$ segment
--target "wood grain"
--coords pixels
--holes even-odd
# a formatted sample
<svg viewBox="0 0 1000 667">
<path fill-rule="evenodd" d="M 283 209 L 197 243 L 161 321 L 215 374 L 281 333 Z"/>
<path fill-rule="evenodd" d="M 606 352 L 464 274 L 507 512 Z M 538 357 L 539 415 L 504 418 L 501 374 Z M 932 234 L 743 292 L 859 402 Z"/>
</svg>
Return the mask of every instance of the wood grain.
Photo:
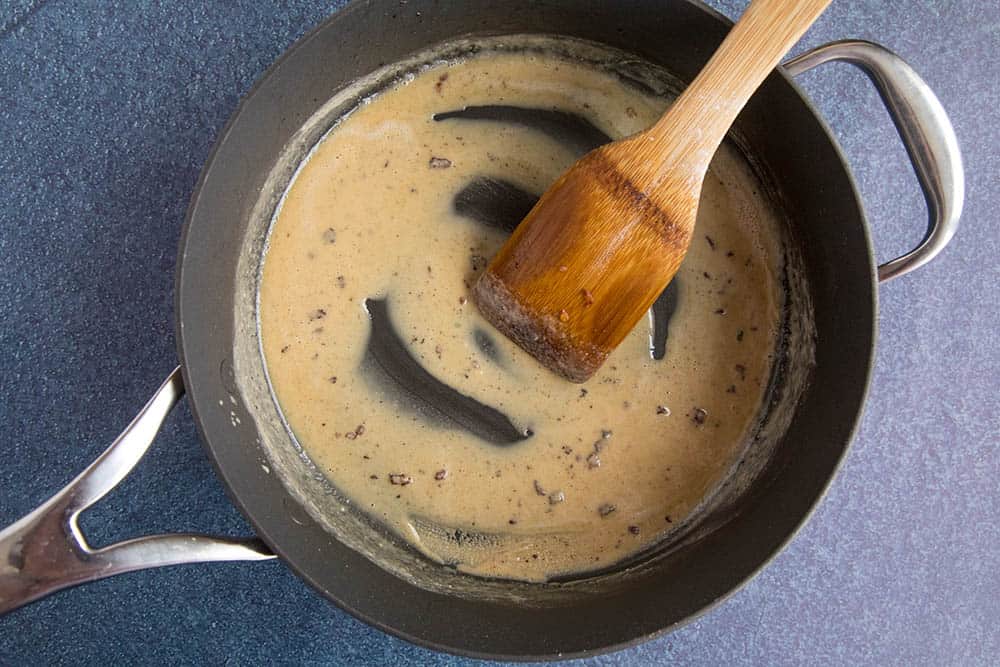
<svg viewBox="0 0 1000 667">
<path fill-rule="evenodd" d="M 789 49 L 824 10 L 831 0 L 755 0 L 695 80 L 649 130 L 597 149 L 583 157 L 546 192 L 495 257 L 472 291 L 476 304 L 492 324 L 551 369 L 576 383 L 588 380 L 640 319 L 679 269 L 693 233 L 703 179 L 715 151 L 745 103 Z"/>
</svg>

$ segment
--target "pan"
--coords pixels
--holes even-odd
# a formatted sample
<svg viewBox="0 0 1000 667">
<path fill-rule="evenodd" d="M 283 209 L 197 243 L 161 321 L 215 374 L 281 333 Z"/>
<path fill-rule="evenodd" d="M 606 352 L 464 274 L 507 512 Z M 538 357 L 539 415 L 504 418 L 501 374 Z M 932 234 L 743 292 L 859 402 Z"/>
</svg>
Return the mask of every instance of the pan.
<svg viewBox="0 0 1000 667">
<path fill-rule="evenodd" d="M 331 98 L 359 79 L 415 59 L 462 38 L 466 44 L 502 35 L 541 35 L 599 46 L 623 55 L 622 62 L 650 63 L 669 72 L 679 87 L 692 79 L 732 26 L 724 16 L 687 0 L 457 2 L 357 0 L 305 36 L 268 70 L 230 118 L 200 176 L 182 234 L 176 274 L 176 323 L 180 363 L 113 445 L 73 481 L 27 516 L 0 532 L 0 613 L 64 588 L 131 570 L 184 563 L 280 558 L 307 583 L 340 607 L 378 628 L 425 646 L 465 655 L 522 660 L 592 655 L 650 639 L 697 617 L 737 590 L 782 549 L 819 503 L 849 445 L 863 408 L 875 349 L 877 285 L 918 268 L 941 252 L 957 229 L 964 193 L 963 169 L 952 126 L 935 96 L 906 62 L 878 45 L 859 41 L 834 42 L 798 56 L 774 72 L 742 113 L 729 138 L 746 157 L 786 217 L 788 311 L 766 419 L 766 444 L 741 463 L 743 472 L 674 541 L 619 567 L 573 579 L 534 583 L 482 579 L 431 563 L 350 506 L 294 445 L 267 384 L 255 323 L 256 284 L 269 218 L 298 161 L 324 130 L 313 121 Z M 257 536 L 239 540 L 197 535 L 159 535 L 92 549 L 78 523 L 78 516 L 118 484 L 146 452 L 164 418 L 186 392 L 209 458 L 232 500 L 249 520 Z M 876 267 L 864 212 L 850 170 L 829 129 L 794 83 L 794 76 L 832 60 L 855 64 L 870 77 L 892 117 L 926 197 L 930 217 L 925 236 L 912 252 Z"/>
</svg>

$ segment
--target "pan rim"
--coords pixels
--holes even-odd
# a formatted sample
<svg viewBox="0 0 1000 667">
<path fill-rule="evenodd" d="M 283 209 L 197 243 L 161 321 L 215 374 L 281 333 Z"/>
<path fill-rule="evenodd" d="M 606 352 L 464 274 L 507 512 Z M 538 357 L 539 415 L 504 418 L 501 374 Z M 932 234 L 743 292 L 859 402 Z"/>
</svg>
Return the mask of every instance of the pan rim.
<svg viewBox="0 0 1000 667">
<path fill-rule="evenodd" d="M 793 90 L 808 112 L 815 118 L 841 163 L 859 213 L 862 232 L 868 251 L 867 260 L 871 295 L 871 342 L 865 361 L 859 404 L 850 423 L 849 436 L 825 482 L 804 513 L 774 550 L 727 592 L 683 619 L 651 633 L 641 633 L 628 640 L 591 649 L 539 654 L 509 653 L 478 651 L 442 643 L 399 629 L 348 604 L 309 573 L 296 567 L 294 559 L 271 534 L 269 527 L 246 504 L 237 490 L 238 482 L 232 479 L 213 449 L 201 406 L 208 406 L 204 399 L 199 399 L 200 386 L 188 362 L 190 341 L 184 327 L 185 259 L 188 253 L 189 235 L 205 187 L 217 165 L 220 150 L 227 143 L 235 126 L 264 86 L 293 54 L 332 26 L 368 8 L 369 0 L 354 0 L 310 30 L 285 51 L 258 79 L 241 101 L 220 133 L 206 161 L 192 195 L 179 241 L 174 300 L 177 347 L 185 383 L 190 395 L 189 403 L 205 450 L 230 499 L 247 519 L 257 533 L 297 575 L 340 608 L 362 621 L 392 635 L 431 649 L 476 658 L 518 660 L 554 660 L 598 655 L 637 645 L 682 627 L 709 612 L 743 588 L 782 552 L 808 521 L 826 495 L 845 460 L 860 424 L 870 385 L 873 368 L 877 335 L 877 287 L 870 232 L 855 180 L 840 146 L 828 125 L 791 77 L 781 70 L 779 75 Z M 691 0 L 680 0 L 701 10 L 728 27 L 733 23 L 717 11 Z"/>
</svg>

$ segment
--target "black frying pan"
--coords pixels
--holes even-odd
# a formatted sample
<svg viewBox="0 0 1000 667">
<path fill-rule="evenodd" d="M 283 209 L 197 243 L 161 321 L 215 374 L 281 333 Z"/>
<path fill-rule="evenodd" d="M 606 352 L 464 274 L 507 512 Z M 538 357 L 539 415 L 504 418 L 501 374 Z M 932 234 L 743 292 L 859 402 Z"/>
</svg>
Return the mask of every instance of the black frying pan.
<svg viewBox="0 0 1000 667">
<path fill-rule="evenodd" d="M 876 283 L 910 271 L 938 254 L 954 232 L 963 201 L 963 173 L 953 131 L 935 97 L 905 63 L 880 47 L 862 42 L 837 43 L 806 54 L 771 76 L 743 112 L 732 134 L 787 215 L 786 246 L 794 276 L 788 276 L 791 305 L 769 409 L 776 416 L 770 445 L 745 466 L 755 473 L 694 522 L 680 540 L 615 571 L 550 584 L 486 581 L 428 562 L 356 512 L 336 512 L 345 502 L 299 454 L 286 434 L 254 353 L 253 297 L 263 241 L 261 222 L 274 207 L 272 191 L 288 179 L 292 165 L 282 162 L 313 135 L 300 129 L 338 89 L 386 64 L 462 35 L 544 33 L 595 41 L 663 66 L 681 82 L 690 81 L 721 41 L 730 23 L 715 12 L 686 0 L 457 2 L 366 0 L 353 3 L 298 42 L 263 77 L 228 124 L 202 174 L 181 240 L 176 288 L 179 353 L 183 362 L 119 439 L 97 462 L 47 503 L 0 534 L 0 611 L 9 610 L 60 588 L 129 570 L 188 561 L 280 558 L 326 597 L 367 622 L 421 644 L 463 654 L 521 659 L 591 654 L 644 640 L 695 617 L 740 587 L 790 539 L 822 496 L 848 446 L 864 402 L 874 350 Z M 198 536 L 156 536 L 96 550 L 89 547 L 76 524 L 77 514 L 113 488 L 140 458 L 185 386 L 209 455 L 232 498 L 254 526 L 261 540 L 234 541 Z M 875 269 L 864 214 L 847 165 L 827 128 L 788 77 L 834 58 L 852 62 L 870 74 L 894 118 L 926 194 L 931 214 L 927 235 L 916 251 Z"/>
</svg>

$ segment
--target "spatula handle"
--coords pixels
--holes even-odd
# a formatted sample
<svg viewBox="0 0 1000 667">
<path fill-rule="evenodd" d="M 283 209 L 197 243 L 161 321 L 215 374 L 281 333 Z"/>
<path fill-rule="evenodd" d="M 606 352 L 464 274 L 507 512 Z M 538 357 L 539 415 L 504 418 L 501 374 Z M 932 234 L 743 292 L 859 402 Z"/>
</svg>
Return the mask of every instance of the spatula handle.
<svg viewBox="0 0 1000 667">
<path fill-rule="evenodd" d="M 646 134 L 646 139 L 674 158 L 664 167 L 676 170 L 679 166 L 677 160 L 690 160 L 690 167 L 702 166 L 701 174 L 738 114 L 753 93 L 789 50 L 827 7 L 832 0 L 754 0 L 701 72 L 664 115 Z"/>
</svg>

